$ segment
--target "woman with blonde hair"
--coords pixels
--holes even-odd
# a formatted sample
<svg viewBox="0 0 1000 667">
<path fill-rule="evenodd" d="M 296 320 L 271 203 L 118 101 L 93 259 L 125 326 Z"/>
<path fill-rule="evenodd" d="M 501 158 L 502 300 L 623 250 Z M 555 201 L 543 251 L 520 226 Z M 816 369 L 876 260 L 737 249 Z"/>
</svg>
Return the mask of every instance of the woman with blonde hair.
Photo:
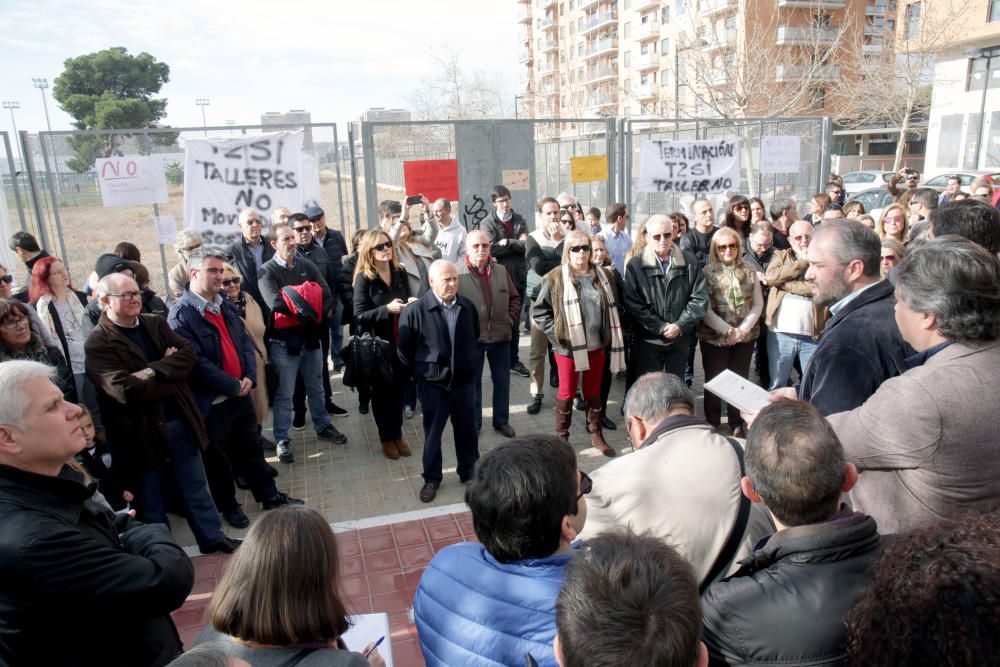
<svg viewBox="0 0 1000 667">
<path fill-rule="evenodd" d="M 572 418 L 572 402 L 581 373 L 592 446 L 606 456 L 613 457 L 617 452 L 604 440 L 600 392 L 606 347 L 611 355 L 610 371 L 613 375 L 624 368 L 624 340 L 618 312 L 619 296 L 613 273 L 606 268 L 595 266 L 592 260 L 592 245 L 588 233 L 575 229 L 566 235 L 563 246 L 563 262 L 544 276 L 533 310 L 534 322 L 549 339 L 553 347 L 559 378 L 556 406 L 556 434 L 565 440 L 569 440 L 569 429 Z"/>
<path fill-rule="evenodd" d="M 906 254 L 906 249 L 904 245 L 895 239 L 883 239 L 881 243 L 881 248 L 880 271 L 882 277 L 885 278 L 889 271 L 897 265 Z"/>
<path fill-rule="evenodd" d="M 189 282 L 189 278 L 187 266 L 188 257 L 192 251 L 202 246 L 204 241 L 201 232 L 186 228 L 179 231 L 173 245 L 180 261 L 168 272 L 168 293 L 173 301 L 181 297 Z"/>
<path fill-rule="evenodd" d="M 409 290 L 409 281 L 405 271 L 400 265 L 395 247 L 387 232 L 377 229 L 367 231 L 360 241 L 354 279 L 353 319 L 358 334 L 366 333 L 391 343 L 394 378 L 390 382 L 371 388 L 371 412 L 376 423 L 385 458 L 394 459 L 411 455 L 411 449 L 402 436 L 403 402 L 403 378 L 395 352 L 397 342 L 399 315 L 408 303 L 415 300 Z"/>
<path fill-rule="evenodd" d="M 358 652 L 349 650 L 341 638 L 350 626 L 340 588 L 337 540 L 329 524 L 317 511 L 304 506 L 284 506 L 263 515 L 253 524 L 240 548 L 229 561 L 209 604 L 208 617 L 210 625 L 201 632 L 195 644 L 217 641 L 226 648 L 227 655 L 238 657 L 254 665 L 284 665 L 344 667 L 385 666 L 384 660 L 375 649 L 365 658 L 373 643 Z"/>
<path fill-rule="evenodd" d="M 708 260 L 703 270 L 710 299 L 709 308 L 696 330 L 701 349 L 706 382 L 727 369 L 747 379 L 755 341 L 759 334 L 759 320 L 764 304 L 762 291 L 755 269 L 741 257 L 743 245 L 739 231 L 723 227 L 712 236 Z M 710 392 L 705 392 L 704 403 L 706 421 L 718 428 L 721 423 L 721 400 Z M 734 436 L 745 437 L 744 428 L 739 409 L 732 405 L 727 405 L 728 422 Z"/>
<path fill-rule="evenodd" d="M 908 210 L 902 205 L 894 202 L 884 209 L 881 215 L 875 230 L 882 240 L 889 238 L 894 239 L 905 245 L 909 242 L 909 233 Z"/>
</svg>

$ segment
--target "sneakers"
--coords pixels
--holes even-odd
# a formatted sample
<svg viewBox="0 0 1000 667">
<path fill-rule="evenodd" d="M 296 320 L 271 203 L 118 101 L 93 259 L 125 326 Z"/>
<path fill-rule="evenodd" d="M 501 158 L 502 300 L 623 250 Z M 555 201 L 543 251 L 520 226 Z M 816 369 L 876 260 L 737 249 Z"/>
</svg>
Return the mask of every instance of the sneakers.
<svg viewBox="0 0 1000 667">
<path fill-rule="evenodd" d="M 341 417 L 345 417 L 349 414 L 347 410 L 337 405 L 331 400 L 327 400 L 325 403 L 325 409 L 327 413 L 332 416 Z"/>
<path fill-rule="evenodd" d="M 215 543 L 204 548 L 200 548 L 201 553 L 204 554 L 219 553 L 230 554 L 234 553 L 242 543 L 242 540 L 223 537 L 222 539 Z"/>
<path fill-rule="evenodd" d="M 411 419 L 415 416 L 415 411 L 413 407 L 409 406 L 404 406 L 404 417 L 407 419 Z"/>
<path fill-rule="evenodd" d="M 511 364 L 510 368 L 511 372 L 521 377 L 529 378 L 529 371 L 520 361 L 516 361 Z"/>
<path fill-rule="evenodd" d="M 241 506 L 238 503 L 231 508 L 222 512 L 222 516 L 228 524 L 234 528 L 241 529 L 245 528 L 250 525 L 250 520 L 243 511 Z"/>
<path fill-rule="evenodd" d="M 303 505 L 305 504 L 303 500 L 290 497 L 286 494 L 278 492 L 274 497 L 266 499 L 262 502 L 263 511 L 269 510 L 286 505 Z"/>
<path fill-rule="evenodd" d="M 293 414 L 292 429 L 299 431 L 304 430 L 306 421 L 306 416 L 304 412 L 301 413 L 297 412 Z"/>
<path fill-rule="evenodd" d="M 294 462 L 295 457 L 290 448 L 291 444 L 290 440 L 284 439 L 286 440 L 281 440 L 276 443 L 276 449 L 279 461 L 288 464 Z"/>
<path fill-rule="evenodd" d="M 533 395 L 527 407 L 527 413 L 530 414 L 535 415 L 539 413 L 541 408 L 542 399 L 542 395 Z"/>
<path fill-rule="evenodd" d="M 317 432 L 317 438 L 321 440 L 331 441 L 335 444 L 343 444 L 347 442 L 347 437 L 330 424 L 328 424 Z"/>
</svg>

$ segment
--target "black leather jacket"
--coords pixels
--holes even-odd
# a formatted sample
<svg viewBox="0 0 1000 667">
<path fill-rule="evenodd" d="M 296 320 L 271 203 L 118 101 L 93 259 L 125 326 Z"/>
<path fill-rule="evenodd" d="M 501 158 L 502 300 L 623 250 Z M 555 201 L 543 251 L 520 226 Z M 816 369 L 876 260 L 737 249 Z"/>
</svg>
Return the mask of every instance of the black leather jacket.
<svg viewBox="0 0 1000 667">
<path fill-rule="evenodd" d="M 677 324 L 685 334 L 690 333 L 705 314 L 709 303 L 708 292 L 702 270 L 695 257 L 674 245 L 671 251 L 671 266 L 666 276 L 651 252 L 645 252 L 632 258 L 626 265 L 624 304 L 632 322 L 635 335 L 648 342 L 658 345 L 666 345 L 672 343 L 661 335 L 666 324 Z"/>
<path fill-rule="evenodd" d="M 885 547 L 872 517 L 844 509 L 832 521 L 785 529 L 775 534 L 743 561 L 732 576 L 710 586 L 703 596 L 704 640 L 709 651 L 710 665 L 792 665 L 827 666 L 847 664 L 845 615 L 852 606 L 859 590 L 870 581 L 870 565 Z"/>
</svg>

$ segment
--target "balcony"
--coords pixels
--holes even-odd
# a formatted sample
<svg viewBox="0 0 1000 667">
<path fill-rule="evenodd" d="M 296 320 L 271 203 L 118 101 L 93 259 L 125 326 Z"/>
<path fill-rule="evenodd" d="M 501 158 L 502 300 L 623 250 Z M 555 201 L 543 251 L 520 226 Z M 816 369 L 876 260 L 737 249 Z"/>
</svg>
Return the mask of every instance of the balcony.
<svg viewBox="0 0 1000 667">
<path fill-rule="evenodd" d="M 531 49 L 521 49 L 519 56 L 519 63 L 522 64 L 529 65 L 533 60 L 533 54 Z"/>
<path fill-rule="evenodd" d="M 866 24 L 863 29 L 863 35 L 868 36 L 875 36 L 884 35 L 886 31 L 885 26 L 879 26 L 868 24 Z"/>
<path fill-rule="evenodd" d="M 532 37 L 530 27 L 526 27 L 519 30 L 518 34 L 519 42 L 524 43 L 526 42 L 530 44 Z"/>
<path fill-rule="evenodd" d="M 601 0 L 581 0 L 578 6 L 578 10 L 586 11 L 598 5 Z"/>
<path fill-rule="evenodd" d="M 841 33 L 839 27 L 811 27 L 779 26 L 777 29 L 776 44 L 780 46 L 785 45 L 818 45 L 823 46 L 835 44 Z"/>
<path fill-rule="evenodd" d="M 641 71 L 658 69 L 660 65 L 660 54 L 654 53 L 651 49 L 645 54 L 639 54 L 632 62 L 632 66 L 638 70 Z"/>
<path fill-rule="evenodd" d="M 810 67 L 802 65 L 786 65 L 780 64 L 776 66 L 775 80 L 778 82 L 800 82 L 807 76 L 810 82 L 831 81 L 838 81 L 840 78 L 840 65 L 819 65 L 815 67 Z"/>
<path fill-rule="evenodd" d="M 647 21 L 647 22 L 636 27 L 634 34 L 634 38 L 639 41 L 643 41 L 658 38 L 660 31 L 660 23 L 651 19 Z"/>
<path fill-rule="evenodd" d="M 798 8 L 822 10 L 827 10 L 844 9 L 847 4 L 846 0 L 778 0 L 777 4 L 779 8 Z"/>
<path fill-rule="evenodd" d="M 553 7 L 557 4 L 557 0 L 537 0 L 536 5 L 539 9 L 544 10 L 549 9 L 547 8 Z"/>
<path fill-rule="evenodd" d="M 888 10 L 887 4 L 883 2 L 884 3 L 880 3 L 876 2 L 878 3 L 866 5 L 865 10 L 865 15 L 885 15 Z"/>
<path fill-rule="evenodd" d="M 871 44 L 863 44 L 863 54 L 880 54 L 883 52 L 884 48 L 883 44 L 879 43 L 875 43 Z"/>
<path fill-rule="evenodd" d="M 539 93 L 546 96 L 557 94 L 558 90 L 557 87 L 554 82 L 543 83 L 539 88 Z"/>
<path fill-rule="evenodd" d="M 633 8 L 640 13 L 648 11 L 659 11 L 664 3 L 659 0 L 636 0 L 637 6 Z"/>
<path fill-rule="evenodd" d="M 558 50 L 558 42 L 550 37 L 542 42 L 539 46 L 539 52 L 543 54 L 554 52 Z"/>
<path fill-rule="evenodd" d="M 659 92 L 658 88 L 649 83 L 645 84 L 642 84 L 632 89 L 631 93 L 633 97 L 641 101 L 645 101 L 657 96 Z"/>
<path fill-rule="evenodd" d="M 726 71 L 720 68 L 712 68 L 708 74 L 708 82 L 711 86 L 716 87 L 723 86 L 727 84 L 729 80 Z"/>
<path fill-rule="evenodd" d="M 555 59 L 547 59 L 538 63 L 538 74 L 541 76 L 548 76 L 554 74 L 558 66 L 558 61 Z"/>
<path fill-rule="evenodd" d="M 603 108 L 608 106 L 617 104 L 617 98 L 609 91 L 601 91 L 587 96 L 585 103 L 585 109 L 590 113 L 597 113 Z"/>
<path fill-rule="evenodd" d="M 518 23 L 523 23 L 530 24 L 532 20 L 532 14 L 531 9 L 529 5 L 519 5 L 517 11 L 517 17 Z"/>
<path fill-rule="evenodd" d="M 584 50 L 584 61 L 589 60 L 604 55 L 608 55 L 616 53 L 618 49 L 618 42 L 617 38 L 611 37 L 607 37 L 593 42 Z"/>
<path fill-rule="evenodd" d="M 607 28 L 616 27 L 618 20 L 617 13 L 613 11 L 607 12 L 598 13 L 585 22 L 584 26 L 580 34 L 585 35 Z"/>
<path fill-rule="evenodd" d="M 583 82 L 586 85 L 594 85 L 605 81 L 616 80 L 618 75 L 617 67 L 604 66 L 602 67 L 593 67 L 587 70 L 584 75 Z"/>
<path fill-rule="evenodd" d="M 728 12 L 737 9 L 737 0 L 702 0 L 700 4 L 700 15 L 703 17 L 710 17 L 719 14 Z M 782 1 L 779 0 L 779 7 Z"/>
<path fill-rule="evenodd" d="M 736 45 L 736 34 L 735 30 L 728 30 L 719 35 L 714 35 L 710 38 L 703 41 L 701 48 L 709 52 L 731 48 Z"/>
</svg>

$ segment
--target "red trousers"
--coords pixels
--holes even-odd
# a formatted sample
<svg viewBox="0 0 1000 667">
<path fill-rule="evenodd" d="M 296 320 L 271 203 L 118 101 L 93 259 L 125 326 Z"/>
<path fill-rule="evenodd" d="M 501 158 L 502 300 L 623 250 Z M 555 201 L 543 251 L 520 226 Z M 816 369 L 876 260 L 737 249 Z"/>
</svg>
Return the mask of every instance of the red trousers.
<svg viewBox="0 0 1000 667">
<path fill-rule="evenodd" d="M 588 352 L 589 370 L 582 371 L 582 391 L 584 399 L 599 397 L 601 393 L 601 383 L 604 363 L 605 349 L 601 347 Z M 558 394 L 558 399 L 570 399 L 574 397 L 578 383 L 579 374 L 576 370 L 574 361 L 572 356 L 564 356 L 556 352 L 554 355 L 558 372 L 559 381 Z"/>
</svg>

